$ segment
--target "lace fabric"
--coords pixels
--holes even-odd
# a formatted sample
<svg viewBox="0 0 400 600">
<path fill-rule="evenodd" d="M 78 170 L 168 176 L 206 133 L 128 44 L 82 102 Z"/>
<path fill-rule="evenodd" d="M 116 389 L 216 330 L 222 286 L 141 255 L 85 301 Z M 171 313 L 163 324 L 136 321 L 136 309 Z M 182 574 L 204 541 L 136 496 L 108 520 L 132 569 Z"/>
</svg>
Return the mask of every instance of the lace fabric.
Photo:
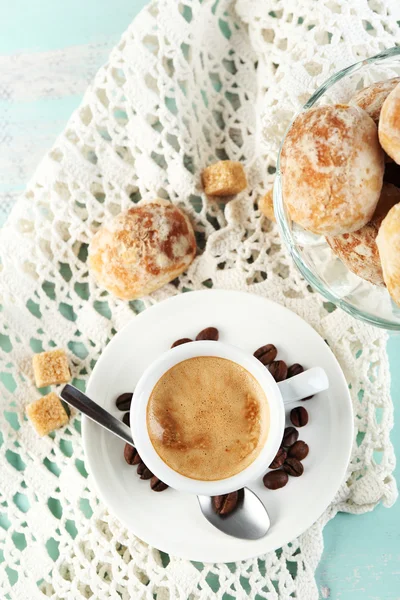
<svg viewBox="0 0 400 600">
<path fill-rule="evenodd" d="M 242 598 L 319 598 L 314 573 L 323 549 L 322 527 L 340 510 L 357 514 L 372 509 L 379 501 L 390 507 L 398 494 L 392 473 L 395 460 L 389 437 L 393 419 L 385 333 L 354 320 L 316 295 L 300 276 L 280 241 L 276 227 L 258 212 L 257 200 L 272 184 L 278 143 L 292 115 L 329 73 L 393 44 L 398 31 L 399 9 L 395 1 L 361 0 L 279 1 L 199 1 L 155 0 L 137 17 L 98 74 L 55 145 L 44 158 L 0 234 L 1 276 L 0 347 L 2 410 L 0 414 L 1 543 L 4 560 L 0 568 L 0 589 L 4 598 L 20 599 L 143 598 L 171 599 Z M 33 383 L 31 353 L 64 346 L 69 354 L 74 384 L 82 388 L 107 341 L 133 316 L 158 301 L 184 291 L 211 287 L 247 290 L 282 303 L 308 321 L 326 339 L 339 360 L 351 388 L 357 433 L 347 479 L 329 508 L 311 529 L 279 551 L 243 563 L 204 565 L 162 555 L 127 531 L 100 501 L 84 465 L 79 415 L 72 412 L 69 426 L 40 440 L 24 416 L 24 406 L 40 395 Z M 187 211 L 195 227 L 199 254 L 187 273 L 145 299 L 124 303 L 97 287 L 86 266 L 88 242 L 104 221 L 141 200 L 157 196 L 169 199 Z M 226 158 L 243 161 L 248 176 L 249 188 L 224 206 L 204 197 L 199 173 L 209 162 Z"/>
</svg>

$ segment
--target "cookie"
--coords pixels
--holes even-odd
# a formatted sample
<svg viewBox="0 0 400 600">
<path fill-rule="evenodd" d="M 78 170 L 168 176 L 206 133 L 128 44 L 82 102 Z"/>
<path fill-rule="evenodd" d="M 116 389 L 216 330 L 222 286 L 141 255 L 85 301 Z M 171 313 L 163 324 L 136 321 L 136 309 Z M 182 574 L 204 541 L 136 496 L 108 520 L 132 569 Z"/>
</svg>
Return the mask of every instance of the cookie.
<svg viewBox="0 0 400 600">
<path fill-rule="evenodd" d="M 382 146 L 386 153 L 398 164 L 400 164 L 400 84 L 398 84 L 387 97 L 383 104 L 379 121 L 379 139 Z"/>
<path fill-rule="evenodd" d="M 377 244 L 381 261 L 384 281 L 392 298 L 396 304 L 400 306 L 400 204 L 396 204 L 389 212 L 383 220 L 377 236 Z"/>
<path fill-rule="evenodd" d="M 287 135 L 283 146 L 281 158 L 283 197 L 293 220 L 306 229 L 316 234 L 335 235 L 356 231 L 365 225 L 371 219 L 376 207 L 381 193 L 384 168 L 384 155 L 379 143 L 376 125 L 369 115 L 359 107 L 346 105 L 333 105 L 316 107 L 299 115 Z"/>
<path fill-rule="evenodd" d="M 385 286 L 384 282 L 380 258 L 376 240 L 381 223 L 388 212 L 394 205 L 400 202 L 400 190 L 392 184 L 384 184 L 382 190 L 381 196 L 374 214 L 370 222 L 356 232 L 348 233 L 333 237 L 327 237 L 326 239 L 333 251 L 351 271 L 360 277 L 376 285 Z"/>
<path fill-rule="evenodd" d="M 356 105 L 365 110 L 378 126 L 381 110 L 384 102 L 393 89 L 395 88 L 400 81 L 400 77 L 382 81 L 374 83 L 367 87 L 362 89 L 353 96 L 349 102 L 350 105 Z"/>
<path fill-rule="evenodd" d="M 140 204 L 105 223 L 92 239 L 89 250 L 89 267 L 98 284 L 119 298 L 126 300 L 131 300 L 149 294 L 175 278 L 188 268 L 196 255 L 196 244 L 194 232 L 188 217 L 177 207 L 165 200 L 157 199 L 150 202 Z"/>
</svg>

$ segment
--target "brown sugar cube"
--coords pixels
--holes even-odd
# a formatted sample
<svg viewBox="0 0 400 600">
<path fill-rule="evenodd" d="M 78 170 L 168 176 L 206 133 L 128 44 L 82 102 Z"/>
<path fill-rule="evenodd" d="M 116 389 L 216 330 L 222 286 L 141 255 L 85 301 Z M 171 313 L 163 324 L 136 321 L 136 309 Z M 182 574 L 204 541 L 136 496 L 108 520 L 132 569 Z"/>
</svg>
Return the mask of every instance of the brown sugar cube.
<svg viewBox="0 0 400 600">
<path fill-rule="evenodd" d="M 244 190 L 247 186 L 247 181 L 243 166 L 240 162 L 225 160 L 213 164 L 204 169 L 202 173 L 202 182 L 205 193 L 210 196 L 228 196 L 236 194 Z"/>
<path fill-rule="evenodd" d="M 53 392 L 50 393 L 27 405 L 26 410 L 27 415 L 35 429 L 40 436 L 46 435 L 55 429 L 62 427 L 68 423 L 68 416 L 58 396 Z"/>
<path fill-rule="evenodd" d="M 39 388 L 54 384 L 58 384 L 67 382 L 71 379 L 67 357 L 65 351 L 61 349 L 41 353 L 33 355 L 33 367 L 36 386 Z"/>
<path fill-rule="evenodd" d="M 265 195 L 260 198 L 258 202 L 258 206 L 260 210 L 263 214 L 265 216 L 270 220 L 275 222 L 276 221 L 274 213 L 273 202 L 273 188 L 271 188 Z"/>
</svg>

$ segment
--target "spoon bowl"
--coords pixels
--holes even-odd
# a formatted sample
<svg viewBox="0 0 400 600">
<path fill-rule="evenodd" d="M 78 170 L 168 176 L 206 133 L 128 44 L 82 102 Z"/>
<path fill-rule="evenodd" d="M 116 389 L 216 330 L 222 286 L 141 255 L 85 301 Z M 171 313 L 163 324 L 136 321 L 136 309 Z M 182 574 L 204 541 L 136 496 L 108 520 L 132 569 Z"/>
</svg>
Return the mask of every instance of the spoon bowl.
<svg viewBox="0 0 400 600">
<path fill-rule="evenodd" d="M 247 488 L 243 488 L 239 493 L 239 498 L 238 503 L 234 510 L 227 515 L 223 516 L 216 513 L 213 507 L 211 497 L 202 495 L 197 496 L 198 501 L 202 512 L 206 519 L 216 528 L 228 535 L 238 538 L 252 540 L 258 539 L 266 535 L 270 527 L 270 519 L 265 507 L 256 494 Z"/>
</svg>

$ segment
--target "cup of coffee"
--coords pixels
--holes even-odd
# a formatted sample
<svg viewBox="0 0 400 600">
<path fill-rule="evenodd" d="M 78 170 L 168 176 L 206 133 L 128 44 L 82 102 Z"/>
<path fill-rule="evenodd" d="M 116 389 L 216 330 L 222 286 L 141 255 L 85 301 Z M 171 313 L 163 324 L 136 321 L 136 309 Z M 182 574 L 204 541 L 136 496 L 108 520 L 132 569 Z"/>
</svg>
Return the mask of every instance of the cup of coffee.
<svg viewBox="0 0 400 600">
<path fill-rule="evenodd" d="M 197 341 L 178 346 L 166 352 L 147 368 L 140 379 L 133 395 L 130 418 L 133 439 L 143 461 L 156 476 L 171 487 L 184 492 L 211 496 L 228 493 L 241 488 L 263 475 L 280 447 L 285 424 L 283 401 L 279 387 L 266 367 L 251 355 L 236 347 L 213 341 Z"/>
</svg>

